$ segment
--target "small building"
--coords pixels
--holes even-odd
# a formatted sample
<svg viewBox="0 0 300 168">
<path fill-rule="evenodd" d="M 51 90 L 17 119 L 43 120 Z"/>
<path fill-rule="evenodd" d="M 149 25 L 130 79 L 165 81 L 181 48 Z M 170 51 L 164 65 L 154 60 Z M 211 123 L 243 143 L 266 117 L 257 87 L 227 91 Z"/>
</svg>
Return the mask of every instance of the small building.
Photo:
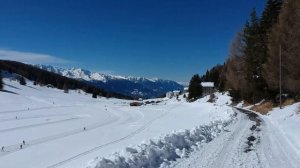
<svg viewBox="0 0 300 168">
<path fill-rule="evenodd" d="M 201 82 L 202 88 L 203 88 L 202 91 L 203 89 L 202 96 L 204 96 L 209 95 L 215 92 L 214 83 L 215 82 Z"/>
<path fill-rule="evenodd" d="M 166 97 L 171 99 L 171 98 L 179 96 L 181 92 L 180 90 L 173 90 L 175 91 L 170 91 L 166 93 Z"/>
<path fill-rule="evenodd" d="M 173 92 L 175 97 L 179 96 L 181 92 L 180 90 L 174 90 Z"/>
<path fill-rule="evenodd" d="M 174 96 L 174 93 L 171 91 L 170 91 L 166 93 L 166 97 L 170 99 Z"/>
<path fill-rule="evenodd" d="M 188 87 L 184 87 L 183 93 L 187 93 L 188 91 Z"/>
</svg>

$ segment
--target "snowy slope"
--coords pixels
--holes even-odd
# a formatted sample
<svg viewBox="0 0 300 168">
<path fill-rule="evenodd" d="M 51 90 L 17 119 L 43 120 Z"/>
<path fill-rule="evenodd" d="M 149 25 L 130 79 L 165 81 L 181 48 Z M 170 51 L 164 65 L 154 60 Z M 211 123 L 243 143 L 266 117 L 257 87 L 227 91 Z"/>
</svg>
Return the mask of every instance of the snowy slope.
<svg viewBox="0 0 300 168">
<path fill-rule="evenodd" d="M 42 69 L 62 75 L 67 77 L 86 81 L 95 85 L 108 91 L 130 96 L 135 97 L 152 98 L 160 96 L 164 94 L 169 91 L 178 90 L 182 90 L 183 86 L 173 81 L 169 80 L 164 80 L 156 78 L 132 77 L 133 76 L 125 77 L 105 74 L 96 72 L 92 72 L 79 68 L 73 68 L 67 69 L 50 66 L 40 65 L 34 65 Z"/>
<path fill-rule="evenodd" d="M 130 101 L 124 100 L 100 98 L 96 99 L 91 98 L 92 96 L 81 91 L 72 90 L 67 94 L 57 89 L 35 86 L 29 80 L 27 86 L 21 86 L 18 82 L 4 79 L 6 92 L 0 91 L 0 145 L 5 147 L 0 153 L 0 167 L 11 168 L 19 167 L 30 168 L 56 167 L 61 168 L 78 168 L 82 167 L 95 168 L 120 167 L 156 167 L 167 168 L 172 167 L 183 168 L 191 168 L 202 167 L 213 168 L 217 167 L 248 168 L 264 167 L 269 168 L 300 168 L 300 145 L 299 141 L 300 135 L 299 128 L 300 114 L 299 103 L 281 109 L 275 108 L 268 116 L 263 116 L 246 111 L 232 108 L 228 106 L 231 102 L 228 93 L 216 93 L 213 103 L 207 103 L 211 97 L 207 96 L 192 103 L 187 103 L 180 95 L 179 100 L 163 98 L 153 100 L 161 102 L 157 104 L 150 104 L 138 107 L 129 107 Z M 23 139 L 25 142 L 20 149 Z"/>
<path fill-rule="evenodd" d="M 128 146 L 135 146 L 154 137 L 158 138 L 175 130 L 190 129 L 196 126 L 209 124 L 213 121 L 222 121 L 229 120 L 233 112 L 229 106 L 204 102 L 200 102 L 188 103 L 183 100 L 178 102 L 176 99 L 159 99 L 163 101 L 155 105 L 149 105 L 138 107 L 129 107 L 129 101 L 124 100 L 100 98 L 96 99 L 92 99 L 90 95 L 71 90 L 69 94 L 66 94 L 61 90 L 37 86 L 28 81 L 26 86 L 22 86 L 16 81 L 11 81 L 4 79 L 5 84 L 4 89 L 14 93 L 0 92 L 0 100 L 1 104 L 0 115 L 0 145 L 5 147 L 4 151 L 0 152 L 0 167 L 10 168 L 19 167 L 26 168 L 59 167 L 69 167 L 71 168 L 84 167 L 92 160 L 97 161 L 96 157 L 109 157 L 112 153 L 121 151 Z M 20 150 L 20 146 L 23 140 L 27 143 Z"/>
</svg>

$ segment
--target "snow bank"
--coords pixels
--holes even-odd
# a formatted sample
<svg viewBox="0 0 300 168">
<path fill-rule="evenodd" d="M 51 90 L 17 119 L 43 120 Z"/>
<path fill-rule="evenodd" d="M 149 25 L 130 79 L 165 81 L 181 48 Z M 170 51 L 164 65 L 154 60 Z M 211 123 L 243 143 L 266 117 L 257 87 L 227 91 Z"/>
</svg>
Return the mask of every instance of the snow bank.
<svg viewBox="0 0 300 168">
<path fill-rule="evenodd" d="M 216 100 L 216 104 L 220 106 L 224 105 L 228 105 L 232 104 L 232 97 L 230 97 L 229 92 L 225 92 L 221 93 L 222 92 L 216 92 L 215 95 L 217 99 Z"/>
<path fill-rule="evenodd" d="M 232 97 L 230 97 L 229 92 L 216 92 L 214 93 L 215 97 L 215 102 L 213 102 L 217 105 L 221 106 L 226 105 L 230 105 L 232 102 Z M 211 96 L 210 95 L 206 95 L 208 96 L 205 96 L 201 98 L 196 101 L 198 103 L 203 103 L 208 102 Z"/>
<path fill-rule="evenodd" d="M 135 147 L 128 147 L 120 153 L 116 153 L 109 158 L 96 158 L 88 164 L 87 168 L 122 168 L 159 167 L 169 165 L 173 161 L 179 158 L 187 157 L 189 153 L 193 151 L 199 149 L 202 143 L 207 143 L 211 141 L 219 134 L 223 131 L 226 126 L 232 122 L 234 117 L 232 115 L 229 120 L 225 121 L 214 121 L 207 125 L 196 127 L 190 130 L 184 130 L 171 133 L 157 139 L 151 140 L 145 143 L 139 145 Z"/>
<path fill-rule="evenodd" d="M 277 128 L 279 132 L 286 136 L 286 140 L 288 140 L 290 145 L 292 145 L 294 150 L 298 153 L 299 157 L 300 155 L 300 140 L 299 142 L 300 136 L 300 130 L 299 132 L 300 124 L 300 103 L 296 103 L 288 106 L 286 106 L 282 109 L 278 108 L 274 108 L 271 112 L 269 112 L 268 116 L 263 116 L 266 118 L 270 119 L 269 121 Z"/>
</svg>

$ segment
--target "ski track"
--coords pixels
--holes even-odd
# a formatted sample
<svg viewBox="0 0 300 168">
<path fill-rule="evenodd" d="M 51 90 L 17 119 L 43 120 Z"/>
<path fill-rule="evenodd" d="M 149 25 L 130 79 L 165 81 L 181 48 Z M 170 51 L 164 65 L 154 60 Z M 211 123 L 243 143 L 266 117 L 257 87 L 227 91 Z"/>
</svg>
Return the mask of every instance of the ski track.
<svg viewBox="0 0 300 168">
<path fill-rule="evenodd" d="M 55 168 L 61 166 L 78 158 L 84 156 L 100 149 L 110 145 L 115 144 L 132 137 L 137 134 L 141 132 L 147 128 L 154 122 L 162 118 L 168 114 L 172 109 L 177 107 L 179 105 L 175 106 L 174 107 L 167 110 L 162 114 L 155 118 L 149 121 L 141 127 L 138 129 L 123 137 L 109 142 L 95 147 L 91 149 L 73 156 L 69 158 L 55 164 L 49 166 L 46 168 Z"/>
<path fill-rule="evenodd" d="M 57 109 L 58 108 L 70 108 L 75 106 L 77 105 L 71 105 L 69 106 L 48 106 L 35 108 L 31 108 L 16 110 L 10 110 L 4 111 L 0 111 L 0 115 L 3 114 L 12 113 L 25 112 L 29 112 L 41 110 Z"/>
<path fill-rule="evenodd" d="M 69 131 L 65 132 L 50 136 L 40 138 L 26 141 L 26 145 L 23 146 L 23 149 L 43 143 L 49 142 L 54 140 L 63 138 L 69 136 L 77 134 L 96 129 L 100 127 L 102 127 L 117 121 L 118 119 L 119 121 L 119 117 L 114 116 L 111 114 L 107 112 L 108 116 L 104 121 L 85 126 L 86 128 L 86 130 L 84 131 L 83 128 L 79 128 Z M 9 146 L 5 146 L 5 152 L 0 153 L 0 157 L 5 156 L 5 155 L 20 151 L 20 143 L 16 144 L 10 145 Z"/>
<path fill-rule="evenodd" d="M 300 157 L 293 148 L 291 143 L 288 143 L 286 138 L 273 124 L 270 120 L 265 117 L 258 117 L 261 121 L 261 126 L 258 126 L 259 130 L 252 131 L 250 130 L 251 126 L 255 125 L 255 121 L 250 121 L 246 113 L 235 109 L 238 114 L 237 120 L 227 128 L 229 131 L 224 131 L 221 135 L 209 143 L 204 145 L 200 150 L 193 153 L 187 158 L 180 159 L 174 163 L 166 167 L 181 168 L 183 167 L 188 168 L 220 168 L 224 167 L 237 168 L 300 168 Z M 256 138 L 250 152 L 245 152 L 247 145 L 247 138 L 252 135 Z"/>
<path fill-rule="evenodd" d="M 41 123 L 28 125 L 16 127 L 11 128 L 3 129 L 0 130 L 0 133 L 8 132 L 17 130 L 30 128 L 35 127 L 43 126 L 48 125 L 56 124 L 70 121 L 81 119 L 83 117 L 74 117 L 70 118 L 59 120 L 49 122 L 45 122 Z"/>
<path fill-rule="evenodd" d="M 35 119 L 44 118 L 53 117 L 57 117 L 70 116 L 70 114 L 52 114 L 48 115 L 35 115 L 23 117 L 19 117 L 16 119 L 15 117 L 7 118 L 0 119 L 1 122 L 5 122 L 16 121 L 20 120 Z"/>
</svg>

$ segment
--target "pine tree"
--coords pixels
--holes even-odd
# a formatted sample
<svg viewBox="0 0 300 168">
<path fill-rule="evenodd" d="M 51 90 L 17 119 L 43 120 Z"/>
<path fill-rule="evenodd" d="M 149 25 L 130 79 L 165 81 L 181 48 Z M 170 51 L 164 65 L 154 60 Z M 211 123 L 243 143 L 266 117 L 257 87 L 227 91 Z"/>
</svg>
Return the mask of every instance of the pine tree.
<svg viewBox="0 0 300 168">
<path fill-rule="evenodd" d="M 270 87 L 277 90 L 279 87 L 279 49 L 281 45 L 282 61 L 282 86 L 285 92 L 289 92 L 295 94 L 300 94 L 300 60 L 300 49 L 299 45 L 300 39 L 300 0 L 287 0 L 283 3 L 281 12 L 279 15 L 279 22 L 273 27 L 270 36 L 269 45 L 269 57 L 265 67 L 265 72 L 268 85 Z"/>
<path fill-rule="evenodd" d="M 69 93 L 69 88 L 67 83 L 64 83 L 63 87 L 64 93 Z"/>
<path fill-rule="evenodd" d="M 255 9 L 252 11 L 250 21 L 247 21 L 243 30 L 234 40 L 231 46 L 230 56 L 226 63 L 226 70 L 225 74 L 226 78 L 226 88 L 230 88 L 232 92 L 236 97 L 241 98 L 248 101 L 253 103 L 258 101 L 263 98 L 264 98 L 270 94 L 266 81 L 265 69 L 264 66 L 268 58 L 268 41 L 271 28 L 276 22 L 282 1 L 280 0 L 268 0 L 265 8 L 262 15 L 261 20 L 257 15 Z"/>
<path fill-rule="evenodd" d="M 278 16 L 280 12 L 282 4 L 282 0 L 268 0 L 266 6 L 263 11 L 261 19 L 261 31 L 265 34 L 263 35 L 267 37 L 265 38 L 268 38 L 270 30 L 275 23 L 277 23 L 278 19 Z M 268 39 L 266 39 L 267 41 L 265 42 L 268 42 Z"/>
<path fill-rule="evenodd" d="M 20 85 L 26 85 L 26 81 L 24 77 L 21 77 L 19 81 Z"/>
<path fill-rule="evenodd" d="M 92 94 L 92 98 L 97 98 L 97 94 L 98 95 L 96 90 L 94 89 Z"/>
<path fill-rule="evenodd" d="M 255 9 L 254 9 L 251 14 L 250 24 L 248 21 L 246 24 L 244 29 L 245 47 L 245 75 L 247 87 L 243 90 L 241 90 L 245 96 L 244 98 L 249 101 L 253 103 L 254 103 L 264 98 L 266 83 L 263 77 L 263 65 L 265 61 L 263 38 L 260 26 L 260 21 L 256 13 Z"/>
<path fill-rule="evenodd" d="M 282 0 L 268 0 L 266 6 L 263 11 L 260 23 L 260 29 L 262 36 L 262 40 L 263 40 L 262 44 L 263 50 L 263 58 L 264 64 L 267 60 L 269 49 L 268 50 L 269 37 L 271 32 L 271 28 L 278 22 L 278 18 L 282 4 Z"/>
<path fill-rule="evenodd" d="M 202 95 L 202 90 L 201 79 L 199 75 L 197 74 L 193 76 L 190 81 L 188 91 L 189 92 L 188 99 L 191 100 L 195 100 L 201 97 Z"/>
<path fill-rule="evenodd" d="M 282 0 L 268 0 L 265 8 L 263 11 L 260 25 L 262 34 L 263 35 L 264 59 L 264 63 L 265 65 L 269 57 L 271 57 L 268 45 L 269 45 L 271 39 L 270 38 L 271 32 L 272 34 L 272 29 L 274 26 L 278 21 L 278 16 L 279 16 L 282 4 Z M 266 68 L 264 64 L 264 68 L 263 73 L 264 79 L 268 78 L 269 75 L 267 74 L 270 73 L 266 71 Z"/>
<path fill-rule="evenodd" d="M 0 71 L 0 90 L 3 89 L 3 81 L 1 69 Z"/>
</svg>

